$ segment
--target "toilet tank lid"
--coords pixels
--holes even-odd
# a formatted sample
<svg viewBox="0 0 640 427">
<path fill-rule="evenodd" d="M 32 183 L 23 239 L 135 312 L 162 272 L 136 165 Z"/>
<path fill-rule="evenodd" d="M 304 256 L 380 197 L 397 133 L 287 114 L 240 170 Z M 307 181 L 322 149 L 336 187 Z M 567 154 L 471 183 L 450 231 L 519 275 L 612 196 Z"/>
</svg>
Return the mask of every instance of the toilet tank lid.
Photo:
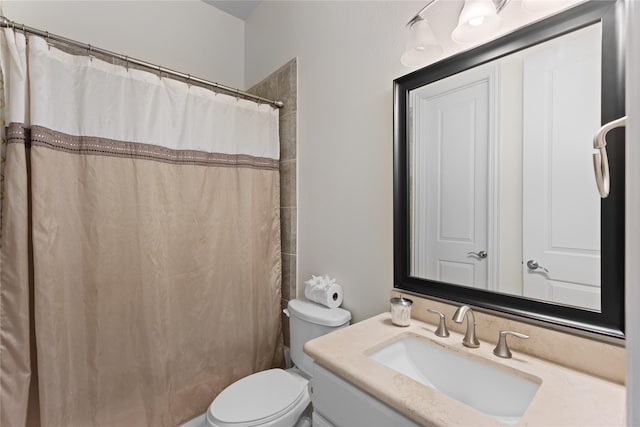
<svg viewBox="0 0 640 427">
<path fill-rule="evenodd" d="M 339 308 L 329 308 L 316 303 L 300 299 L 295 299 L 288 302 L 288 310 L 291 315 L 303 320 L 316 324 L 326 326 L 341 326 L 348 323 L 351 319 L 351 313 L 345 309 Z"/>
</svg>

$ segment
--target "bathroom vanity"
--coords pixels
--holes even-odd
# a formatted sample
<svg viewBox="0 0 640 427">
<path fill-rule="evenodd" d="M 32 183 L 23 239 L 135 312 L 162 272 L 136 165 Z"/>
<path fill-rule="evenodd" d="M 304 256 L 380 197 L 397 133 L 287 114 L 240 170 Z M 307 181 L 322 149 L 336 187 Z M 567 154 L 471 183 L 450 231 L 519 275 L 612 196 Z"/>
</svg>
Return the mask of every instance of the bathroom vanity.
<svg viewBox="0 0 640 427">
<path fill-rule="evenodd" d="M 316 364 L 314 368 L 314 378 L 312 382 L 313 425 L 317 427 L 346 426 L 378 426 L 415 427 L 421 425 L 383 402 L 345 380 L 338 375 Z"/>
<path fill-rule="evenodd" d="M 470 349 L 462 345 L 463 335 L 453 330 L 448 338 L 435 337 L 436 326 L 413 318 L 410 326 L 402 328 L 392 325 L 390 313 L 384 313 L 307 343 L 304 349 L 318 364 L 312 383 L 312 400 L 315 410 L 334 426 L 366 425 L 370 426 L 409 425 L 447 426 L 456 425 L 502 426 L 507 425 L 624 426 L 625 389 L 622 385 L 549 362 L 514 350 L 512 359 L 497 358 L 492 351 L 496 344 L 481 340 L 480 348 Z M 401 374 L 402 366 L 393 367 L 394 359 L 406 357 L 403 351 L 393 347 L 405 339 L 446 353 L 443 359 L 435 361 L 425 352 L 425 361 L 413 360 L 419 370 L 427 371 L 425 380 L 407 371 Z M 421 363 L 441 365 L 431 372 L 440 372 L 442 378 L 433 380 L 437 388 L 428 384 L 429 369 L 421 369 Z M 485 380 L 460 374 L 467 368 L 469 375 L 485 375 Z M 376 356 L 383 352 L 396 354 Z M 521 380 L 524 390 L 518 387 Z M 448 384 L 437 383 L 443 380 Z"/>
</svg>

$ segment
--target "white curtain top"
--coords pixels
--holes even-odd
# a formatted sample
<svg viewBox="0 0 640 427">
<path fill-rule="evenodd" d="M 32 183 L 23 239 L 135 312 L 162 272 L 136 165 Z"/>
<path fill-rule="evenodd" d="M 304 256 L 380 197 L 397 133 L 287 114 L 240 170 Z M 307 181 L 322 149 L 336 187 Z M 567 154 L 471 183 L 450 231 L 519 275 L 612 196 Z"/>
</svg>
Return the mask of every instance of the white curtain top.
<svg viewBox="0 0 640 427">
<path fill-rule="evenodd" d="M 95 58 L 73 55 L 49 46 L 45 40 L 36 36 L 29 36 L 29 70 L 26 74 L 24 38 L 22 34 L 5 29 L 2 39 L 1 56 L 5 85 L 16 86 L 28 74 L 31 88 L 28 103 L 19 90 L 10 89 L 8 102 L 25 105 L 10 108 L 12 115 L 5 120 L 40 126 L 72 135 L 98 137 L 122 141 L 152 144 L 175 150 L 196 150 L 210 153 L 241 154 L 279 160 L 279 147 L 278 110 L 266 104 L 260 104 L 226 95 L 168 78 L 160 78 L 157 74 L 110 64 Z"/>
</svg>

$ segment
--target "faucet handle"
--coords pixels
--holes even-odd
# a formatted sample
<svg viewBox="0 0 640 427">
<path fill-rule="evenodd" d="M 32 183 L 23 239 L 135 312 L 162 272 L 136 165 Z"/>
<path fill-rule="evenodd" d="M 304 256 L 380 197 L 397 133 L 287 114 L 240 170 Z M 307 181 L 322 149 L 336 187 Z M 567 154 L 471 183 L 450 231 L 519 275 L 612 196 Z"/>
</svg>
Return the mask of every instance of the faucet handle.
<svg viewBox="0 0 640 427">
<path fill-rule="evenodd" d="M 496 356 L 503 358 L 511 358 L 512 354 L 508 347 L 506 339 L 507 335 L 512 335 L 518 338 L 524 339 L 528 339 L 529 336 L 518 332 L 512 331 L 500 331 L 499 335 L 499 339 L 497 344 L 493 351 Z"/>
<path fill-rule="evenodd" d="M 447 337 L 451 336 L 447 328 L 445 320 L 445 316 L 443 313 L 433 309 L 427 309 L 427 311 L 431 313 L 438 314 L 439 316 L 439 323 L 435 332 L 434 332 L 436 336 L 443 337 Z"/>
</svg>

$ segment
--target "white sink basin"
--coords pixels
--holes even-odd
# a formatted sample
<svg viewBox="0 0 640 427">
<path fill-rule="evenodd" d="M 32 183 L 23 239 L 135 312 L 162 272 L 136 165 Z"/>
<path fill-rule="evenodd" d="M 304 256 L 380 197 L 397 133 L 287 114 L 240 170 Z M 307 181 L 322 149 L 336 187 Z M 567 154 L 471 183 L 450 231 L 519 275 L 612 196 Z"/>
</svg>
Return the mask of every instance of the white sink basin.
<svg viewBox="0 0 640 427">
<path fill-rule="evenodd" d="M 478 356 L 474 357 L 443 346 L 428 340 L 410 336 L 406 336 L 370 354 L 370 358 L 415 380 L 424 384 L 507 424 L 516 424 L 523 415 L 533 398 L 541 382 L 538 378 L 515 371 L 511 372 L 506 368 Z"/>
</svg>

